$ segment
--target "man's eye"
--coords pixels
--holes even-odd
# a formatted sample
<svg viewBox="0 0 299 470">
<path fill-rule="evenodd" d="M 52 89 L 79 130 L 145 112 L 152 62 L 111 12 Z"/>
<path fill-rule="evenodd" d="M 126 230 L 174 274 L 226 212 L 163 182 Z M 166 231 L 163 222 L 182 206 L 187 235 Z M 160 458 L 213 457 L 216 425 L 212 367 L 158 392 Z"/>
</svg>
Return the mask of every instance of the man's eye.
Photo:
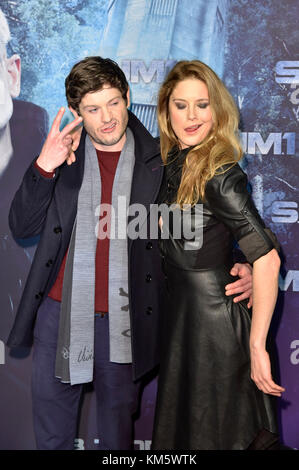
<svg viewBox="0 0 299 470">
<path fill-rule="evenodd" d="M 119 102 L 117 101 L 113 102 L 110 104 L 113 106 L 118 105 Z"/>
<path fill-rule="evenodd" d="M 90 109 L 89 112 L 91 113 L 95 113 L 97 110 L 97 108 L 93 108 L 95 109 Z"/>
</svg>

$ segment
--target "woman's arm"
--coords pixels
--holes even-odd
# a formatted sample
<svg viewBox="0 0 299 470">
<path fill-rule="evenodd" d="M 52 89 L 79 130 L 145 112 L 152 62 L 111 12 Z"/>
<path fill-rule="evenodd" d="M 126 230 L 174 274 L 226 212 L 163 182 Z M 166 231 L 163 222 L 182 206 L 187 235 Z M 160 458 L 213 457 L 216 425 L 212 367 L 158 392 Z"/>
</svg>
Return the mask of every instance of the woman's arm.
<svg viewBox="0 0 299 470">
<path fill-rule="evenodd" d="M 281 396 L 285 389 L 274 382 L 271 373 L 271 366 L 269 356 L 266 350 L 266 340 L 276 302 L 278 289 L 278 279 L 280 264 L 280 260 L 276 249 L 272 249 L 270 252 L 256 260 L 253 264 L 253 301 L 252 320 L 250 336 L 251 376 L 259 389 L 265 393 L 277 396 Z"/>
</svg>

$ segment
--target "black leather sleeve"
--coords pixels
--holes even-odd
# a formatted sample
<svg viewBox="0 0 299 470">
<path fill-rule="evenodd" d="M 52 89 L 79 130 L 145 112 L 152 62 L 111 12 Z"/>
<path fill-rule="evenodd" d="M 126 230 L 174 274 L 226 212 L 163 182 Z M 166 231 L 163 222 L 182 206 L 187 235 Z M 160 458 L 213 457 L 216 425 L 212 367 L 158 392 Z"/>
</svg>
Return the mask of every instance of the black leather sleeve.
<svg viewBox="0 0 299 470">
<path fill-rule="evenodd" d="M 205 195 L 206 203 L 215 217 L 227 226 L 235 238 L 249 263 L 252 263 L 259 258 L 275 248 L 279 251 L 279 244 L 275 236 L 271 230 L 265 227 L 265 225 L 259 214 L 247 189 L 247 176 L 237 164 L 232 167 L 224 167 L 222 173 L 215 176 L 207 183 Z"/>
</svg>

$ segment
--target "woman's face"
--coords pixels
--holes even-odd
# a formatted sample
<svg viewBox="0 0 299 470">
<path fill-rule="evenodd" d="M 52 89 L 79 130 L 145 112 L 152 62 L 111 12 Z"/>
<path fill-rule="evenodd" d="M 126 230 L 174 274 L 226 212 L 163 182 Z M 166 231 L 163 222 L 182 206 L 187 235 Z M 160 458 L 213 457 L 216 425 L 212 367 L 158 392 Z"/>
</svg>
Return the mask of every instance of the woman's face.
<svg viewBox="0 0 299 470">
<path fill-rule="evenodd" d="M 195 78 L 187 78 L 176 85 L 169 99 L 169 115 L 172 128 L 178 139 L 182 149 L 199 144 L 208 135 L 212 128 L 213 124 L 208 91 L 206 84 L 200 80 Z"/>
</svg>

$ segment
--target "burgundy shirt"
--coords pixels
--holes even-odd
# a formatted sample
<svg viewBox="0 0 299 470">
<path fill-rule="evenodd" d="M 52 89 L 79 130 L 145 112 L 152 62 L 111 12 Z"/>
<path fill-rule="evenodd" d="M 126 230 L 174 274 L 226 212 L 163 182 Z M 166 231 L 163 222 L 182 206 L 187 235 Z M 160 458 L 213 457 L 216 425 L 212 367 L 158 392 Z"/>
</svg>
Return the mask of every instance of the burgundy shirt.
<svg viewBox="0 0 299 470">
<path fill-rule="evenodd" d="M 95 312 L 109 312 L 108 297 L 109 271 L 110 219 L 104 210 L 99 219 L 99 224 L 102 233 L 106 233 L 105 237 L 98 238 L 96 250 L 95 269 Z M 119 158 L 121 152 L 105 152 L 97 150 L 97 155 L 100 169 L 101 181 L 101 204 L 111 204 L 113 183 Z M 67 256 L 66 252 L 58 274 L 57 278 L 48 295 L 55 300 L 61 301 L 62 297 L 62 289 L 65 266 Z M 36 162 L 35 165 L 43 176 L 52 178 L 55 172 L 46 172 L 39 167 Z M 105 224 L 100 224 L 103 218 L 105 219 Z"/>
</svg>

